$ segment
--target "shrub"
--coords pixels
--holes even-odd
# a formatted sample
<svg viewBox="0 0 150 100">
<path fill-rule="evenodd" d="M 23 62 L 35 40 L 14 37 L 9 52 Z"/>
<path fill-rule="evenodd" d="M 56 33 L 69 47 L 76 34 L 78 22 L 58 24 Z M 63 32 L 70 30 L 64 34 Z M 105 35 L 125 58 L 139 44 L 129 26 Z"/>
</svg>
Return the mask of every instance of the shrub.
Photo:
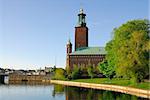
<svg viewBox="0 0 150 100">
<path fill-rule="evenodd" d="M 65 73 L 66 74 L 64 69 L 60 68 L 56 68 L 54 75 L 52 78 L 52 79 L 59 80 L 65 80 L 65 75 L 66 77 Z"/>
<path fill-rule="evenodd" d="M 78 65 L 74 65 L 71 75 L 71 78 L 74 79 L 80 78 L 80 69 L 76 66 Z"/>
</svg>

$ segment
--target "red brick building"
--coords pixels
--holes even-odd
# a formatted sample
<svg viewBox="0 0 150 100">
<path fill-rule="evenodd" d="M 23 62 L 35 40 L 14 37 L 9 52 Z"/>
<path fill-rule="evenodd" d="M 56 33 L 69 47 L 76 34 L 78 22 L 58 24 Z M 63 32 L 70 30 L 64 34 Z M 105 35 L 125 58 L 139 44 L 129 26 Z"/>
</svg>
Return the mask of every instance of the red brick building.
<svg viewBox="0 0 150 100">
<path fill-rule="evenodd" d="M 73 53 L 72 50 L 72 44 L 69 39 L 67 46 L 67 53 L 66 62 L 66 66 L 72 69 L 74 65 L 77 65 L 79 67 L 84 66 L 86 67 L 89 63 L 93 65 L 93 66 L 97 66 L 98 63 L 104 60 L 106 53 L 105 49 L 103 48 L 105 47 L 88 47 L 88 26 L 87 28 L 85 18 L 86 14 L 84 14 L 83 9 L 80 9 L 80 11 L 78 15 L 78 23 L 76 27 L 75 28 L 75 49 Z"/>
</svg>

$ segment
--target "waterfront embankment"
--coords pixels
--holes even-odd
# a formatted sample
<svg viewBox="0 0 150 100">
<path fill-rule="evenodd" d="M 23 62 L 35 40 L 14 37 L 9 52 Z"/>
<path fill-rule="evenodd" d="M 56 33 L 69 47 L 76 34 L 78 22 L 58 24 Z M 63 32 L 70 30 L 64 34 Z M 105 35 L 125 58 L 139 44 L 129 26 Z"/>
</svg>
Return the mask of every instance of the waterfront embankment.
<svg viewBox="0 0 150 100">
<path fill-rule="evenodd" d="M 150 98 L 150 90 L 146 90 L 140 89 L 129 87 L 123 86 L 113 85 L 99 84 L 90 83 L 76 82 L 66 81 L 54 80 L 50 80 L 50 83 L 55 84 L 59 84 L 69 86 L 81 87 L 88 88 L 96 89 L 105 90 L 113 91 L 118 92 L 129 94 L 138 96 L 146 98 Z"/>
<path fill-rule="evenodd" d="M 25 84 L 23 83 L 28 84 L 33 84 L 31 85 L 37 84 L 45 84 L 46 83 L 47 84 L 50 82 L 46 82 L 46 80 L 49 81 L 50 80 L 50 76 L 46 75 L 22 75 L 14 74 L 10 74 L 9 77 L 9 82 L 7 83 L 12 84 Z M 45 82 L 43 83 L 43 80 L 45 80 Z"/>
</svg>

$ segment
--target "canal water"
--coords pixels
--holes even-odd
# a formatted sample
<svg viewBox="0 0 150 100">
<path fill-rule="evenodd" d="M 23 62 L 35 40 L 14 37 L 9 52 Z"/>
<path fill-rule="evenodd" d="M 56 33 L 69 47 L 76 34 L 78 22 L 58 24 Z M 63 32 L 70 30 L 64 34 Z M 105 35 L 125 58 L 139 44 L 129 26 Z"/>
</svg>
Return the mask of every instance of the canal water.
<svg viewBox="0 0 150 100">
<path fill-rule="evenodd" d="M 119 93 L 110 91 L 98 90 L 82 88 L 74 87 L 69 87 L 61 85 L 39 85 L 31 84 L 29 85 L 25 84 L 19 85 L 14 84 L 16 85 L 0 85 L 0 100 L 147 100 L 149 99 L 142 98 L 135 96 L 132 95 Z"/>
</svg>

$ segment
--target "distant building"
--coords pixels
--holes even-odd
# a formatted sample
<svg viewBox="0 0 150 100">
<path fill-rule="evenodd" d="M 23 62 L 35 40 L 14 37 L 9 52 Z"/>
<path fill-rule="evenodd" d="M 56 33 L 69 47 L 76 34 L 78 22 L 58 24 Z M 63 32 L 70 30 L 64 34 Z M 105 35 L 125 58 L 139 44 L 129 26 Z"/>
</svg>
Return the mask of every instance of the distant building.
<svg viewBox="0 0 150 100">
<path fill-rule="evenodd" d="M 5 70 L 2 68 L 0 68 L 0 74 L 5 73 Z"/>
<path fill-rule="evenodd" d="M 51 67 L 45 67 L 45 72 L 48 73 L 52 72 L 53 68 Z"/>
<path fill-rule="evenodd" d="M 14 70 L 12 69 L 5 69 L 5 74 L 10 74 L 14 72 Z"/>
<path fill-rule="evenodd" d="M 75 64 L 76 65 L 79 67 L 84 66 L 86 67 L 89 63 L 94 66 L 97 66 L 98 63 L 103 61 L 105 58 L 106 52 L 104 48 L 105 47 L 88 47 L 88 26 L 87 28 L 85 18 L 86 14 L 84 14 L 83 9 L 80 9 L 80 11 L 78 15 L 78 23 L 76 27 L 75 28 L 75 49 L 73 53 L 72 50 L 72 44 L 70 40 L 70 38 L 67 44 L 67 49 L 66 66 L 69 67 L 71 70 Z"/>
</svg>

